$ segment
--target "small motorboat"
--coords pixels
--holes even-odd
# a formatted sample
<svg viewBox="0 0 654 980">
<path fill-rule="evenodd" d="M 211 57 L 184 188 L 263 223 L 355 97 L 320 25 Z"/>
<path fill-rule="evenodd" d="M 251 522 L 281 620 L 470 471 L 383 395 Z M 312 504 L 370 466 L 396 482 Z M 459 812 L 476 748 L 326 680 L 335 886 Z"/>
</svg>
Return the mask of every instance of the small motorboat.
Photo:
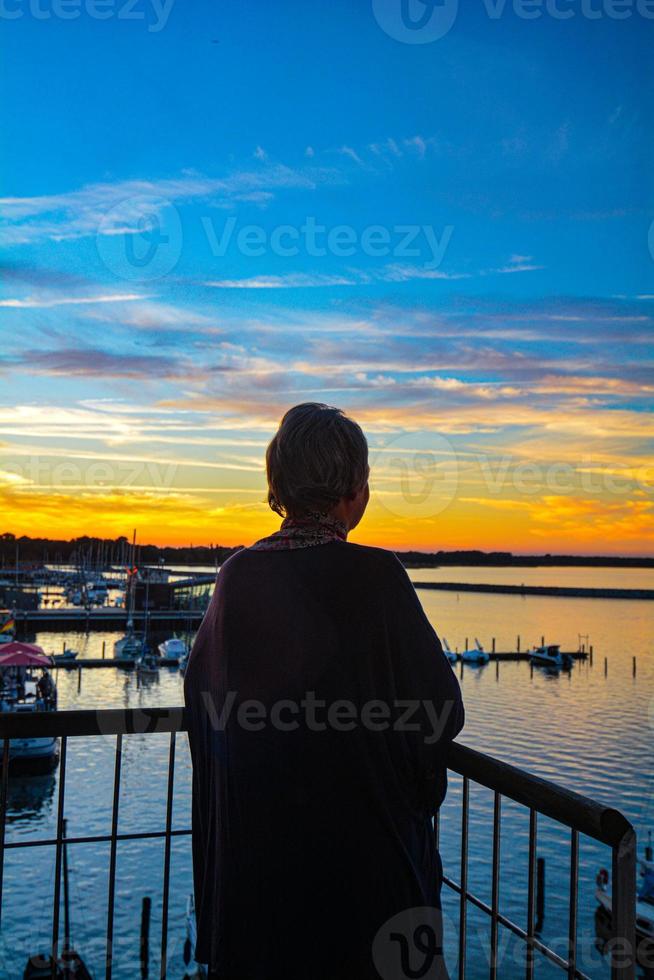
<svg viewBox="0 0 654 980">
<path fill-rule="evenodd" d="M 465 663 L 476 665 L 483 665 L 488 663 L 490 659 L 489 653 L 484 650 L 483 647 L 477 638 L 475 638 L 475 647 L 464 650 L 461 654 L 461 660 Z"/>
<path fill-rule="evenodd" d="M 557 669 L 570 670 L 573 665 L 573 659 L 570 654 L 562 653 L 559 645 L 553 644 L 547 644 L 547 645 L 535 647 L 529 652 L 530 659 L 532 663 Z"/>
<path fill-rule="evenodd" d="M 158 645 L 158 649 L 163 662 L 170 662 L 174 665 L 188 655 L 188 643 L 181 638 L 173 637 Z"/>
<path fill-rule="evenodd" d="M 70 662 L 75 660 L 78 655 L 78 651 L 65 647 L 61 654 L 54 654 L 53 657 L 55 664 L 58 662 Z"/>
<path fill-rule="evenodd" d="M 644 850 L 644 857 L 637 859 L 638 884 L 635 915 L 636 936 L 639 958 L 646 955 L 650 964 L 654 961 L 654 852 L 650 831 L 648 835 L 648 843 Z M 601 868 L 597 874 L 595 895 L 599 905 L 598 911 L 604 918 L 610 930 L 612 920 L 612 897 L 609 888 L 610 876 L 608 870 Z"/>
<path fill-rule="evenodd" d="M 53 660 L 38 645 L 14 642 L 0 646 L 0 712 L 32 713 L 31 712 L 57 711 L 57 688 L 49 672 Z M 48 736 L 11 739 L 9 745 L 9 761 L 12 767 L 18 764 L 40 769 L 52 767 L 56 763 L 58 744 L 57 738 Z"/>
<path fill-rule="evenodd" d="M 207 971 L 206 967 L 195 960 L 195 953 L 197 937 L 197 928 L 195 908 L 193 895 L 189 895 L 187 900 L 186 915 L 186 937 L 183 950 L 183 958 L 185 966 L 184 980 L 200 980 L 207 977 Z"/>
<path fill-rule="evenodd" d="M 450 663 L 456 663 L 458 656 L 457 652 L 452 651 L 445 637 L 442 637 L 442 643 L 443 651 L 446 657 Z"/>
</svg>

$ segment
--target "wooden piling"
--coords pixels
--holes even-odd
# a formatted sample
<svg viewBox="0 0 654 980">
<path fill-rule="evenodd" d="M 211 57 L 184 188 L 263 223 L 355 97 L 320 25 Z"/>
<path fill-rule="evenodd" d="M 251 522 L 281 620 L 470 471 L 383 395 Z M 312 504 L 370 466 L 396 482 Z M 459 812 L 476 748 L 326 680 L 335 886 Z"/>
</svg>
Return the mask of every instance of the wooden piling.
<svg viewBox="0 0 654 980">
<path fill-rule="evenodd" d="M 78 668 L 78 694 L 81 690 L 82 680 L 82 669 L 80 665 Z"/>
<path fill-rule="evenodd" d="M 516 648 L 517 652 L 520 652 L 520 635 L 518 635 L 517 638 L 517 646 Z"/>
<path fill-rule="evenodd" d="M 106 651 L 106 642 L 107 641 L 103 640 L 102 645 L 102 659 L 105 659 Z"/>
<path fill-rule="evenodd" d="M 604 659 L 604 675 L 607 676 L 608 672 L 608 659 L 606 656 Z"/>
<path fill-rule="evenodd" d="M 632 661 L 632 676 L 636 678 L 636 656 L 633 656 Z"/>
<path fill-rule="evenodd" d="M 544 647 L 545 645 L 544 640 L 544 636 L 541 636 L 541 647 Z"/>
<path fill-rule="evenodd" d="M 496 651 L 496 639 L 494 636 L 492 639 L 492 653 L 495 653 Z"/>
<path fill-rule="evenodd" d="M 592 667 L 593 663 L 593 647 L 591 644 L 589 647 L 589 656 L 590 664 Z"/>
</svg>

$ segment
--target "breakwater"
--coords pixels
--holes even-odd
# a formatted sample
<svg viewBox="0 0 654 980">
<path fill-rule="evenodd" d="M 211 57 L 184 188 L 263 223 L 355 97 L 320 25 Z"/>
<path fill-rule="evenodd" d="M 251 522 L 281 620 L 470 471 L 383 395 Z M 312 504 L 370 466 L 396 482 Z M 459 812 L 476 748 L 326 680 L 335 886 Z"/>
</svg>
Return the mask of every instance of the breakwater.
<svg viewBox="0 0 654 980">
<path fill-rule="evenodd" d="M 518 595 L 553 596 L 557 597 L 640 600 L 654 600 L 654 589 L 627 588 L 547 586 L 521 585 L 489 583 L 417 582 L 413 582 L 415 589 L 431 589 L 460 592 L 487 593 Z"/>
</svg>

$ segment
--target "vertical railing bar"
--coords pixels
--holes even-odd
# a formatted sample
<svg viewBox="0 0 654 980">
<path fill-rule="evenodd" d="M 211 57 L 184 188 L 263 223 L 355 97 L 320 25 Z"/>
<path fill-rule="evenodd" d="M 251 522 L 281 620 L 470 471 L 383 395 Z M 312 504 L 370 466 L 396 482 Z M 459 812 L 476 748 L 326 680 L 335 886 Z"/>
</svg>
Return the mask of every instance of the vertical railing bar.
<svg viewBox="0 0 654 980">
<path fill-rule="evenodd" d="M 465 980 L 466 968 L 467 915 L 468 864 L 468 828 L 469 806 L 469 778 L 464 775 L 463 780 L 462 811 L 461 847 L 461 859 L 460 880 L 461 886 L 459 924 L 459 955 L 458 974 L 459 980 Z"/>
<path fill-rule="evenodd" d="M 576 973 L 577 920 L 578 916 L 578 885 L 579 865 L 578 861 L 579 853 L 579 835 L 577 829 L 572 829 L 571 834 L 570 867 L 570 890 L 569 913 L 568 948 L 568 976 L 570 980 L 574 980 Z"/>
<path fill-rule="evenodd" d="M 636 835 L 631 828 L 624 836 L 619 844 L 613 847 L 612 856 L 612 901 L 613 935 L 615 942 L 614 950 L 611 954 L 611 980 L 632 980 L 635 976 L 636 947 L 635 924 L 636 892 Z"/>
<path fill-rule="evenodd" d="M 112 814 L 109 875 L 106 947 L 106 965 L 105 976 L 106 980 L 111 980 L 113 961 L 114 906 L 115 896 L 115 883 L 117 848 L 117 837 L 120 789 L 120 783 L 122 756 L 122 734 L 118 733 L 116 737 Z"/>
<path fill-rule="evenodd" d="M 489 974 L 490 980 L 496 980 L 498 973 L 497 953 L 498 941 L 498 926 L 500 871 L 500 836 L 501 814 L 501 795 L 495 790 L 494 795 L 493 835 L 492 876 L 492 884 L 491 905 L 492 909 L 491 928 L 490 970 Z"/>
<path fill-rule="evenodd" d="M 174 731 L 170 733 L 170 741 L 167 798 L 165 843 L 164 862 L 164 870 L 162 914 L 161 949 L 161 965 L 160 976 L 161 980 L 165 980 L 167 971 L 167 942 L 170 874 L 171 840 L 172 817 L 174 790 L 174 775 L 176 736 Z"/>
<path fill-rule="evenodd" d="M 0 787 L 0 920 L 1 922 L 2 910 L 4 867 L 4 856 L 6 825 L 7 804 L 8 794 L 8 780 L 9 760 L 10 740 L 6 737 L 3 741 L 2 772 Z"/>
<path fill-rule="evenodd" d="M 533 941 L 535 934 L 535 903 L 536 869 L 537 821 L 537 811 L 530 807 L 529 824 L 528 884 L 527 921 L 526 968 L 526 980 L 533 980 L 534 974 L 534 950 Z"/>
<path fill-rule="evenodd" d="M 63 827 L 65 798 L 66 757 L 67 753 L 67 736 L 62 736 L 59 769 L 58 805 L 57 810 L 56 842 L 52 928 L 51 975 L 54 980 L 57 974 L 60 904 Z"/>
</svg>

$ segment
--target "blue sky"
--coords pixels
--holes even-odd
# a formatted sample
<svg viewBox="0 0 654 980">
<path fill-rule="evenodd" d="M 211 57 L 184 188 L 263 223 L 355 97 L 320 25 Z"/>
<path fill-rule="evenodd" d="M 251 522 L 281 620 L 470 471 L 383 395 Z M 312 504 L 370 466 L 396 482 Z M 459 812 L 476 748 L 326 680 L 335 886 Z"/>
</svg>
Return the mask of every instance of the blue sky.
<svg viewBox="0 0 654 980">
<path fill-rule="evenodd" d="M 558 549 L 641 551 L 651 520 L 651 333 L 654 289 L 651 110 L 653 9 L 603 0 L 560 0 L 557 8 L 465 2 L 445 35 L 429 43 L 402 43 L 382 28 L 396 17 L 400 1 L 285 3 L 106 3 L 101 21 L 91 0 L 67 0 L 68 20 L 50 0 L 6 0 L 3 130 L 6 148 L 0 218 L 5 274 L 0 308 L 4 500 L 11 522 L 50 523 L 66 512 L 65 528 L 118 530 L 98 513 L 135 514 L 153 534 L 166 507 L 172 536 L 237 540 L 267 523 L 259 458 L 283 408 L 308 398 L 336 402 L 361 419 L 379 452 L 426 453 L 457 467 L 457 493 L 423 513 L 412 510 L 391 472 L 380 466 L 369 536 L 392 544 L 501 544 L 533 551 L 553 539 Z M 564 493 L 541 472 L 531 497 L 511 483 L 494 499 L 483 467 L 520 464 L 571 466 L 574 482 Z M 121 468 L 131 459 L 175 470 L 160 486 L 150 472 L 124 485 Z M 626 476 L 627 489 L 588 489 L 582 475 L 588 471 Z M 87 471 L 100 459 L 109 469 L 100 482 Z M 76 478 L 52 476 L 65 461 Z"/>
</svg>

